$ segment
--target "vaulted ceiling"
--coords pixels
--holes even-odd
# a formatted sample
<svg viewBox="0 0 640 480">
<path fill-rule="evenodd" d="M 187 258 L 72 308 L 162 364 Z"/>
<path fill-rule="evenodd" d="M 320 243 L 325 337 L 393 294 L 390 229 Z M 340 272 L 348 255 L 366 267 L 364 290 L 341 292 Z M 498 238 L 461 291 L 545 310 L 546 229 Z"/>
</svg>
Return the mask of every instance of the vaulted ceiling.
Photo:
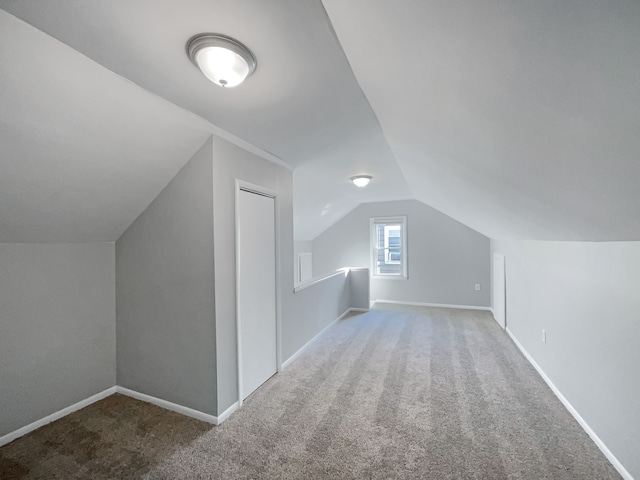
<svg viewBox="0 0 640 480">
<path fill-rule="evenodd" d="M 575 240 L 640 240 L 640 2 L 612 0 L 543 0 L 529 1 L 409 0 L 398 2 L 379 0 L 323 0 L 352 68 L 380 122 L 393 153 L 415 197 L 492 238 Z"/>
<path fill-rule="evenodd" d="M 0 38 L 0 241 L 114 241 L 176 173 L 211 132 L 226 136 L 267 158 L 293 168 L 296 239 L 310 240 L 362 202 L 417 198 L 492 238 L 583 240 L 640 240 L 640 194 L 637 186 L 640 175 L 640 6 L 639 2 L 581 0 L 524 2 L 452 0 L 348 0 L 265 1 L 257 0 L 137 0 L 123 3 L 91 0 L 0 0 Z M 207 81 L 185 56 L 185 44 L 192 35 L 218 31 L 248 44 L 259 61 L 256 73 L 236 89 L 222 89 Z M 369 187 L 357 190 L 347 179 L 360 172 L 375 176 Z"/>
</svg>

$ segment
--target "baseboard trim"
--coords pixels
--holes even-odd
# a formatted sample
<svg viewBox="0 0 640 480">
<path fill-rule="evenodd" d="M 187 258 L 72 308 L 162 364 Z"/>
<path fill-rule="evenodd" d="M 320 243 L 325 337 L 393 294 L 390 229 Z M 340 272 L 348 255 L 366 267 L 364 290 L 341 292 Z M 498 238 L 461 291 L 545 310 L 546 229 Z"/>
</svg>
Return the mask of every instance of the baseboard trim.
<svg viewBox="0 0 640 480">
<path fill-rule="evenodd" d="M 217 417 L 206 413 L 165 400 L 132 390 L 121 386 L 116 386 L 116 392 L 166 409 L 215 425 L 220 423 Z"/>
<path fill-rule="evenodd" d="M 222 423 L 232 415 L 239 407 L 239 402 L 236 401 L 236 402 L 229 407 L 217 417 L 217 425 L 219 425 Z"/>
<path fill-rule="evenodd" d="M 228 408 L 217 417 L 212 415 L 142 393 L 120 386 L 113 386 L 63 409 L 0 437 L 0 446 L 6 445 L 14 440 L 50 423 L 114 394 L 118 393 L 176 412 L 215 425 L 219 425 L 238 409 L 238 402 L 236 402 Z"/>
<path fill-rule="evenodd" d="M 491 314 L 493 319 L 498 323 L 499 327 L 504 330 L 506 329 L 506 326 L 501 323 L 497 319 L 494 311 L 493 308 L 490 308 L 489 310 Z"/>
<path fill-rule="evenodd" d="M 292 355 L 288 359 L 282 363 L 282 369 L 285 369 L 287 367 L 301 355 L 304 351 L 307 348 L 314 342 L 331 327 L 336 323 L 345 317 L 348 313 L 353 312 L 365 312 L 369 309 L 359 308 L 348 308 L 347 310 L 325 327 L 306 343 L 297 351 Z"/>
<path fill-rule="evenodd" d="M 428 303 L 422 302 L 400 301 L 380 299 L 376 299 L 376 300 L 372 302 L 372 305 L 376 303 L 382 303 L 404 305 L 413 306 L 436 307 L 440 308 L 463 309 L 468 310 L 491 311 L 491 307 L 478 306 L 460 305 L 448 304 Z"/>
<path fill-rule="evenodd" d="M 556 396 L 594 442 L 622 477 L 626 480 L 634 480 L 632 476 L 608 448 L 560 391 L 533 358 L 525 349 L 508 327 L 506 327 L 506 332 L 520 351 L 534 368 Z"/>
<path fill-rule="evenodd" d="M 1 437 L 0 438 L 0 446 L 7 444 L 18 438 L 31 432 L 41 427 L 66 416 L 89 405 L 116 393 L 116 386 L 104 390 L 72 405 L 64 408 L 43 418 L 29 424 Z"/>
</svg>

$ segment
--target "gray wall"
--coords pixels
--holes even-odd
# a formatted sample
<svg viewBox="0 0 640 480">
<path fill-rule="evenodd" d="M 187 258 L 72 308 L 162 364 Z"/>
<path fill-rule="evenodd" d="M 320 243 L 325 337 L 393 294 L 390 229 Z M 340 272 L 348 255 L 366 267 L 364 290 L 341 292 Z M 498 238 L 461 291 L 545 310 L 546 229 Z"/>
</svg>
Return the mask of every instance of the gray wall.
<svg viewBox="0 0 640 480">
<path fill-rule="evenodd" d="M 326 231 L 313 240 L 313 266 L 314 276 L 322 275 L 342 267 L 370 267 L 370 217 L 407 215 L 408 280 L 388 279 L 371 279 L 371 300 L 381 299 L 400 301 L 478 306 L 490 306 L 490 265 L 489 258 L 490 242 L 488 238 L 428 206 L 415 200 L 362 204 Z M 481 291 L 475 291 L 475 283 L 481 284 Z"/>
<path fill-rule="evenodd" d="M 640 410 L 638 400 L 640 396 L 640 296 L 637 291 L 640 284 L 640 242 L 616 242 L 596 243 L 574 242 L 516 242 L 492 241 L 492 251 L 506 255 L 507 327 L 539 365 L 555 385 L 618 459 L 635 478 L 640 478 Z M 541 341 L 542 328 L 547 331 L 547 343 Z"/>
<path fill-rule="evenodd" d="M 311 302 L 338 302 L 325 313 L 296 297 L 293 291 L 294 246 L 293 238 L 292 171 L 256 156 L 214 135 L 129 228 L 116 243 L 117 309 L 117 380 L 119 385 L 217 416 L 237 401 L 237 378 L 235 272 L 235 180 L 239 179 L 277 192 L 277 210 L 280 245 L 278 254 L 281 330 L 283 359 L 296 351 L 336 317 L 334 310 L 349 306 L 349 290 L 338 290 Z"/>
<path fill-rule="evenodd" d="M 351 297 L 350 307 L 362 309 L 369 309 L 370 305 L 370 283 L 369 279 L 370 271 L 366 267 L 361 269 L 352 269 L 349 274 L 350 292 Z"/>
<path fill-rule="evenodd" d="M 256 184 L 277 192 L 277 211 L 280 242 L 278 270 L 280 278 L 281 314 L 283 332 L 293 328 L 289 314 L 289 304 L 293 295 L 293 220 L 292 197 L 292 171 L 260 158 L 218 137 L 214 137 L 213 153 L 214 163 L 215 276 L 216 280 L 215 288 L 216 306 L 215 304 L 217 360 L 219 367 L 217 383 L 218 393 L 218 413 L 223 412 L 237 401 L 237 369 L 235 287 L 235 179 Z M 295 336 L 283 338 L 283 349 L 288 348 L 291 342 L 304 344 L 304 340 Z"/>
<path fill-rule="evenodd" d="M 213 143 L 211 137 L 167 186 L 116 242 L 117 312 L 117 380 L 119 385 L 210 414 L 216 415 L 216 365 L 215 342 L 213 210 Z"/>
<path fill-rule="evenodd" d="M 288 315 L 287 329 L 283 329 L 283 339 L 282 360 L 286 361 L 318 333 L 347 310 L 351 305 L 351 286 L 349 278 L 346 274 L 341 273 L 295 293 L 288 304 L 287 317 Z"/>
<path fill-rule="evenodd" d="M 0 436 L 4 435 L 97 393 L 115 385 L 115 298 L 114 243 L 92 243 L 88 244 L 0 244 L 0 377 Z"/>
</svg>

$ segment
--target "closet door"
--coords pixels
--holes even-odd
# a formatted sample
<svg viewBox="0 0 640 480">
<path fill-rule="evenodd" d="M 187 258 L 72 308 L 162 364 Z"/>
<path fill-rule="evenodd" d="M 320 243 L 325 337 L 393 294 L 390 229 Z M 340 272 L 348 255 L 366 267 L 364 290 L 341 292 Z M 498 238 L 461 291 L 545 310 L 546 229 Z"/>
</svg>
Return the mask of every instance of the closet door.
<svg viewBox="0 0 640 480">
<path fill-rule="evenodd" d="M 241 396 L 245 398 L 277 372 L 276 320 L 276 252 L 275 229 L 275 198 L 241 189 L 238 196 L 237 222 L 238 246 L 237 256 L 238 268 L 238 317 Z"/>
</svg>

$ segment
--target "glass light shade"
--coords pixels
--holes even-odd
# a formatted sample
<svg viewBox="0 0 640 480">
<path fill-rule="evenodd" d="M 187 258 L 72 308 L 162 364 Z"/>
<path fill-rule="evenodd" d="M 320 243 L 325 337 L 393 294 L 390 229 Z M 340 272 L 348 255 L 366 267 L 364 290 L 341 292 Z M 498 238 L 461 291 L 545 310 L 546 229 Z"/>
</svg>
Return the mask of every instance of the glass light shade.
<svg viewBox="0 0 640 480">
<path fill-rule="evenodd" d="M 365 175 L 360 175 L 362 176 L 357 176 L 351 177 L 351 181 L 358 187 L 362 188 L 368 185 L 372 178 L 371 176 Z"/>
<path fill-rule="evenodd" d="M 254 72 L 257 64 L 255 58 L 246 46 L 234 39 L 220 34 L 202 34 L 194 37 L 187 43 L 187 52 L 191 60 L 203 73 L 209 80 L 220 86 L 230 88 L 238 85 Z"/>
<path fill-rule="evenodd" d="M 228 88 L 237 86 L 245 80 L 249 73 L 249 66 L 245 60 L 241 56 L 234 52 L 223 47 L 204 47 L 196 55 L 195 60 L 204 75 L 215 84 Z"/>
</svg>

